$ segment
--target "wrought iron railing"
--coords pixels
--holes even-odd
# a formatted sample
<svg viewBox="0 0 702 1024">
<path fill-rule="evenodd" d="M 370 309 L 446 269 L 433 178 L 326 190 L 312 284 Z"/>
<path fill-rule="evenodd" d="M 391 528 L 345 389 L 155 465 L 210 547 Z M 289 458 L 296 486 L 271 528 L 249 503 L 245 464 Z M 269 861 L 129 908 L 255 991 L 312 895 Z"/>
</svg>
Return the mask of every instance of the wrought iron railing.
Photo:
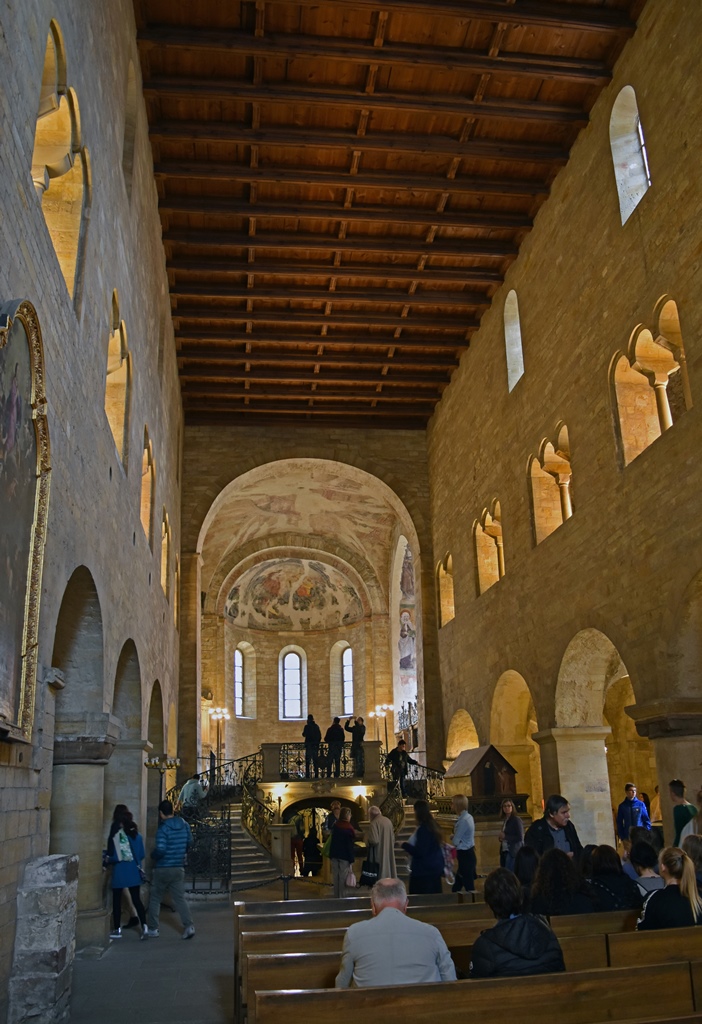
<svg viewBox="0 0 702 1024">
<path fill-rule="evenodd" d="M 419 764 L 409 764 L 407 768 L 404 785 L 405 795 L 413 799 L 425 799 L 429 801 L 434 801 L 444 795 L 444 771 L 430 768 Z M 386 764 L 387 752 L 381 747 L 380 754 L 381 774 L 389 783 L 394 781 L 391 767 Z"/>
<path fill-rule="evenodd" d="M 271 807 L 266 806 L 255 794 L 255 783 L 253 779 L 243 785 L 242 796 L 241 821 L 244 828 L 260 845 L 270 852 L 272 844 L 271 839 L 270 826 L 274 818 L 274 812 Z"/>
<path fill-rule="evenodd" d="M 409 701 L 406 707 L 403 701 L 398 712 L 398 726 L 399 730 L 408 732 L 413 728 L 418 726 L 419 718 L 417 705 Z"/>
<path fill-rule="evenodd" d="M 381 813 L 392 822 L 395 833 L 399 832 L 404 820 L 404 810 L 403 799 L 399 784 L 395 784 L 389 791 L 387 796 L 380 805 Z"/>
<path fill-rule="evenodd" d="M 193 842 L 187 853 L 185 875 L 187 891 L 202 893 L 216 893 L 228 889 L 231 873 L 231 819 L 229 807 L 224 807 L 218 813 L 205 815 L 190 822 L 193 838 Z"/>
<path fill-rule="evenodd" d="M 181 812 L 189 821 L 199 819 L 208 814 L 214 804 L 237 802 L 241 800 L 245 783 L 261 779 L 263 763 L 262 755 L 259 751 L 238 759 L 213 765 L 210 769 L 197 775 L 203 788 L 203 799 L 180 808 Z M 166 797 L 177 807 L 182 786 L 175 786 L 166 793 Z"/>
<path fill-rule="evenodd" d="M 303 779 L 311 777 L 325 777 L 336 776 L 337 769 L 331 760 L 329 753 L 329 743 L 320 743 L 316 764 L 311 758 L 308 775 L 305 743 L 289 743 L 281 745 L 279 768 L 281 779 L 288 780 Z M 351 743 L 344 743 L 340 753 L 338 777 L 349 778 L 357 778 L 355 761 L 351 756 Z"/>
</svg>

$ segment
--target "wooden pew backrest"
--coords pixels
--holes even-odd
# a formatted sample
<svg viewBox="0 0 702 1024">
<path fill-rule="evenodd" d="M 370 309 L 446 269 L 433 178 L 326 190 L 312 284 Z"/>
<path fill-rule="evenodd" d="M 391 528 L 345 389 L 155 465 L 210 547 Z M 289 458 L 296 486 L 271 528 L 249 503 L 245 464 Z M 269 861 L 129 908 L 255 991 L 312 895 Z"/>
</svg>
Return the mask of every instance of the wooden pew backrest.
<svg viewBox="0 0 702 1024">
<path fill-rule="evenodd" d="M 612 934 L 608 935 L 609 962 L 612 967 L 621 967 L 689 960 L 702 960 L 702 928 L 690 927 L 629 933 Z"/>
</svg>

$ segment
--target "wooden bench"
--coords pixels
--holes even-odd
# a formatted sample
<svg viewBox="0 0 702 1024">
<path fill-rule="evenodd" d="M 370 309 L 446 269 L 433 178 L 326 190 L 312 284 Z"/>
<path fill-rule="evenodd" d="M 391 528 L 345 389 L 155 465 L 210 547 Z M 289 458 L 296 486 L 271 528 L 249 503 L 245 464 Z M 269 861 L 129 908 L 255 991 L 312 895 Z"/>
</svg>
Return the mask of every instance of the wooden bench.
<svg viewBox="0 0 702 1024">
<path fill-rule="evenodd" d="M 270 954 L 246 953 L 240 1006 L 248 1008 L 248 1024 L 255 1024 L 255 1001 L 253 994 L 270 988 L 272 982 L 280 989 L 314 989 L 333 988 L 341 963 L 340 951 L 310 953 L 294 952 Z M 607 967 L 607 937 L 602 934 L 586 936 L 567 936 L 561 942 L 567 971 Z M 473 944 L 449 950 L 457 969 L 467 975 L 469 971 Z"/>
<path fill-rule="evenodd" d="M 326 910 L 321 911 L 285 913 L 278 916 L 268 913 L 246 913 L 238 915 L 239 931 L 270 931 L 274 920 L 276 930 L 290 930 L 328 928 L 342 922 L 347 926 L 358 921 L 372 917 L 370 900 L 366 900 L 364 906 L 352 908 L 345 908 L 340 900 L 336 905 L 332 900 Z M 487 904 L 461 904 L 452 902 L 447 904 L 409 905 L 408 916 L 419 920 L 438 925 L 440 921 L 493 918 Z"/>
<path fill-rule="evenodd" d="M 331 894 L 325 898 L 319 898 L 271 901 L 238 901 L 234 903 L 235 910 L 240 914 L 269 914 L 274 916 L 291 913 L 325 911 L 335 905 L 344 909 L 356 909 L 370 905 L 370 889 L 361 889 L 356 896 L 346 897 L 342 900 L 335 899 Z M 409 896 L 410 906 L 469 904 L 483 901 L 474 899 L 477 894 L 462 892 L 458 893 L 422 894 Z"/>
<path fill-rule="evenodd" d="M 334 990 L 288 991 L 256 991 L 255 996 L 255 1024 L 277 1024 L 286 1019 L 304 1020 L 306 1024 L 327 1024 L 334 1019 L 381 1019 L 448 1024 L 482 1024 L 498 1012 L 501 1017 L 524 1024 L 542 1024 L 545 1018 L 552 1017 L 562 1024 L 598 1024 L 605 1021 L 637 1022 L 654 1021 L 661 1024 L 702 1021 L 702 1012 L 695 1011 L 690 963 L 658 964 L 654 980 L 649 967 L 609 968 L 521 978 L 474 980 L 412 986 Z"/>
<path fill-rule="evenodd" d="M 608 962 L 613 967 L 621 967 L 682 961 L 687 960 L 698 961 L 702 960 L 702 928 L 690 927 L 608 935 Z"/>
</svg>

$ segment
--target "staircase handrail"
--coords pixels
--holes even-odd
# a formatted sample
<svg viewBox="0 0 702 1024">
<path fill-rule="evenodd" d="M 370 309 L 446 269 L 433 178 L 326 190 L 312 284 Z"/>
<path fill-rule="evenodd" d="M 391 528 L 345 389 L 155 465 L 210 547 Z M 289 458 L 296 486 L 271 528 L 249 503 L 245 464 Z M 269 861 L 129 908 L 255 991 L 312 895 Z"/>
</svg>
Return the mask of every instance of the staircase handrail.
<svg viewBox="0 0 702 1024">
<path fill-rule="evenodd" d="M 270 827 L 274 818 L 274 810 L 262 802 L 255 794 L 256 783 L 253 778 L 244 782 L 242 788 L 241 811 L 241 824 L 251 837 L 269 852 L 271 852 L 272 846 Z"/>
<path fill-rule="evenodd" d="M 381 813 L 391 821 L 396 835 L 400 829 L 404 821 L 404 806 L 403 799 L 399 783 L 396 783 L 390 790 L 380 806 Z"/>
<path fill-rule="evenodd" d="M 197 815 L 197 810 L 206 811 L 214 802 L 234 802 L 241 797 L 242 791 L 246 784 L 261 780 L 263 771 L 263 759 L 260 750 L 240 758 L 216 764 L 208 770 L 191 777 L 197 777 L 203 787 L 203 798 L 193 809 Z M 166 798 L 177 806 L 182 785 L 176 785 L 167 791 Z"/>
</svg>

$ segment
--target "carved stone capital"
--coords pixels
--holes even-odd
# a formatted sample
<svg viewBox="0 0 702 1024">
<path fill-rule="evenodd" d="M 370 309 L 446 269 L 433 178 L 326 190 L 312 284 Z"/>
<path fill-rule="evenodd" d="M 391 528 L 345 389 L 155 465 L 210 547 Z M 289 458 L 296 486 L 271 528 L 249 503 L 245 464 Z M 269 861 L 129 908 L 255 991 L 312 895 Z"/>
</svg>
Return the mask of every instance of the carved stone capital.
<svg viewBox="0 0 702 1024">
<path fill-rule="evenodd" d="M 56 723 L 53 765 L 82 764 L 105 765 L 112 755 L 120 735 L 120 722 L 111 715 L 88 712 L 81 716 L 66 716 Z"/>
<path fill-rule="evenodd" d="M 656 739 L 702 735 L 702 699 L 671 698 L 640 705 L 633 705 L 625 708 L 627 715 L 634 720 L 638 734 L 654 741 Z"/>
</svg>

